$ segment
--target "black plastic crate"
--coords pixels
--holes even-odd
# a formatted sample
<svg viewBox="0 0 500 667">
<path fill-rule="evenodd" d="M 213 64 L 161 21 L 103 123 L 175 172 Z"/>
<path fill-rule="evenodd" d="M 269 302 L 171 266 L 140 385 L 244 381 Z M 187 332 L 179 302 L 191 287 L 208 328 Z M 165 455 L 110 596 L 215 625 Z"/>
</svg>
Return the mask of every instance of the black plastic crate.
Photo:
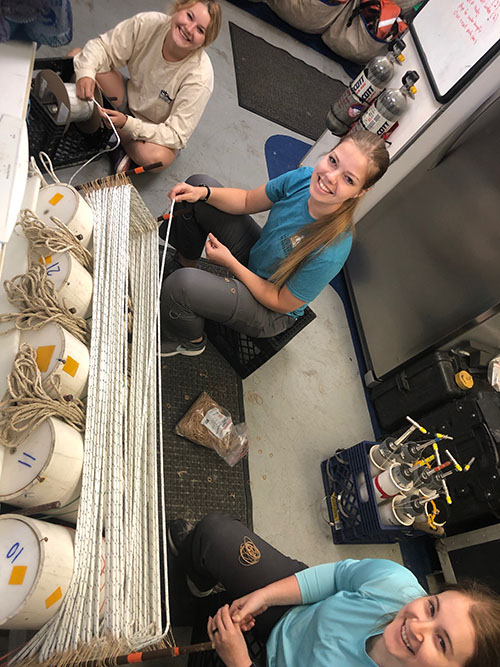
<svg viewBox="0 0 500 667">
<path fill-rule="evenodd" d="M 381 523 L 370 474 L 368 451 L 376 443 L 364 441 L 348 449 L 341 449 L 334 455 L 321 463 L 321 467 L 328 511 L 334 544 L 392 543 L 421 536 L 424 532 L 410 528 L 386 526 Z M 365 502 L 360 499 L 358 478 L 359 474 L 364 474 L 370 499 Z"/>
<path fill-rule="evenodd" d="M 79 165 L 83 163 L 104 149 L 112 132 L 106 128 L 101 128 L 92 134 L 86 134 L 80 131 L 72 122 L 64 134 L 64 127 L 55 124 L 50 114 L 38 100 L 31 94 L 27 123 L 28 127 L 29 147 L 30 155 L 34 156 L 41 171 L 46 170 L 37 157 L 40 151 L 46 152 L 51 159 L 54 169 Z M 35 59 L 34 70 L 50 69 L 56 72 L 64 82 L 69 82 L 74 72 L 72 58 L 53 58 L 49 59 Z M 103 96 L 106 107 L 112 108 L 112 104 Z"/>
<path fill-rule="evenodd" d="M 282 333 L 270 338 L 257 338 L 241 333 L 212 320 L 206 319 L 205 324 L 205 330 L 209 339 L 214 346 L 238 374 L 242 378 L 246 378 L 266 362 L 287 344 L 306 326 L 316 318 L 316 314 L 307 306 L 304 311 L 304 315 L 298 318 L 294 325 Z M 233 275 L 225 268 L 210 262 L 205 259 L 198 259 L 198 267 L 216 275 L 224 277 L 229 277 Z M 167 259 L 174 258 L 174 252 L 170 247 L 167 251 Z"/>
<path fill-rule="evenodd" d="M 209 338 L 212 343 L 236 371 L 241 378 L 245 378 L 260 367 L 286 345 L 306 326 L 315 319 L 316 315 L 310 308 L 306 307 L 304 314 L 288 329 L 282 333 L 270 338 L 255 338 L 231 329 L 220 323 L 206 320 L 206 331 Z"/>
</svg>

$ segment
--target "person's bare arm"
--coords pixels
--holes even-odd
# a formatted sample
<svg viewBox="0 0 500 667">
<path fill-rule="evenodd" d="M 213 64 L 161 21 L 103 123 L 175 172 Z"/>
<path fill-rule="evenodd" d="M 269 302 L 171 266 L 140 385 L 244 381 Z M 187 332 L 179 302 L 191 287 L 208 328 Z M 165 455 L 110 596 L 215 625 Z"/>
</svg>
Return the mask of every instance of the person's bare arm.
<svg viewBox="0 0 500 667">
<path fill-rule="evenodd" d="M 265 184 L 255 189 L 251 190 L 232 188 L 210 187 L 210 197 L 207 203 L 224 212 L 236 215 L 251 214 L 268 210 L 272 207 L 273 203 L 268 198 L 265 191 Z M 185 183 L 179 183 L 172 188 L 168 194 L 170 199 L 175 198 L 177 202 L 186 201 L 193 203 L 207 197 L 207 186 L 195 186 Z"/>
<path fill-rule="evenodd" d="M 255 617 L 265 611 L 270 606 L 302 604 L 302 599 L 297 579 L 292 575 L 253 592 L 234 601 L 229 608 L 225 606 L 220 608 L 213 618 L 209 617 L 207 627 L 209 637 L 227 667 L 251 667 L 251 661 L 242 632 L 251 629 L 255 623 Z"/>
<path fill-rule="evenodd" d="M 297 578 L 293 575 L 272 583 L 234 601 L 229 608 L 229 612 L 233 621 L 240 624 L 241 629 L 246 630 L 253 626 L 254 618 L 265 611 L 271 606 L 296 605 L 302 604 L 302 598 Z"/>
</svg>

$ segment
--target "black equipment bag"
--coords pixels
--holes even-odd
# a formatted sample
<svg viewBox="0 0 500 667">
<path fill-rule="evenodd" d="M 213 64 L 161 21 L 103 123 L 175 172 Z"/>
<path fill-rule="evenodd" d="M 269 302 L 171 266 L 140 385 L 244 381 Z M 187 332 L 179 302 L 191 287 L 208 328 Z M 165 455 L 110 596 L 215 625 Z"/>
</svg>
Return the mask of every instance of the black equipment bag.
<svg viewBox="0 0 500 667">
<path fill-rule="evenodd" d="M 466 466 L 474 456 L 474 460 L 468 472 L 456 472 L 446 478 L 452 501 L 450 508 L 450 516 L 445 526 L 446 535 L 453 535 L 498 523 L 500 519 L 500 393 L 492 390 L 478 393 L 474 396 L 452 401 L 422 416 L 418 421 L 432 433 L 444 433 L 452 436 L 454 440 L 442 440 L 439 445 L 442 462 L 448 460 L 444 450 L 448 449 L 462 467 Z"/>
</svg>

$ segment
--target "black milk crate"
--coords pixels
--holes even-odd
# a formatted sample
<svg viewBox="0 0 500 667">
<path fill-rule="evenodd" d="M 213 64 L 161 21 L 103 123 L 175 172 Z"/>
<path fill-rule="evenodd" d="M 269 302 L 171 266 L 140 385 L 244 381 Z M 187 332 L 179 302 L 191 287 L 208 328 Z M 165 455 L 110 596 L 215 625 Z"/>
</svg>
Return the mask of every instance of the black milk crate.
<svg viewBox="0 0 500 667">
<path fill-rule="evenodd" d="M 206 319 L 206 332 L 211 342 L 236 371 L 241 378 L 246 378 L 267 361 L 286 345 L 306 326 L 316 318 L 316 314 L 307 306 L 303 315 L 288 329 L 282 333 L 270 338 L 256 338 L 229 328 L 222 324 Z"/>
<path fill-rule="evenodd" d="M 302 316 L 288 329 L 282 333 L 270 338 L 255 338 L 236 331 L 220 323 L 206 319 L 205 324 L 205 330 L 209 339 L 214 346 L 238 374 L 241 378 L 245 378 L 260 367 L 286 345 L 306 326 L 316 318 L 316 314 L 307 306 Z M 222 277 L 229 277 L 233 275 L 225 268 L 207 261 L 206 259 L 201 259 L 197 262 L 199 268 Z M 167 251 L 167 258 L 172 259 L 175 253 L 170 247 Z"/>
<path fill-rule="evenodd" d="M 337 544 L 393 543 L 423 535 L 422 531 L 401 527 L 386 526 L 381 523 L 370 474 L 368 451 L 376 443 L 364 441 L 348 449 L 340 449 L 332 456 L 321 463 L 322 474 L 333 540 Z M 368 502 L 360 499 L 358 477 L 364 475 L 369 496 Z"/>
<path fill-rule="evenodd" d="M 80 131 L 72 122 L 64 134 L 64 126 L 56 125 L 48 111 L 31 93 L 27 123 L 28 127 L 29 147 L 30 155 L 34 156 L 41 170 L 46 171 L 38 156 L 40 151 L 45 151 L 52 161 L 54 169 L 75 166 L 85 162 L 100 151 L 104 149 L 112 133 L 109 129 L 101 128 L 92 134 L 86 134 Z M 72 58 L 41 58 L 35 60 L 34 70 L 50 69 L 56 72 L 64 82 L 69 82 L 74 72 Z M 112 107 L 111 103 L 103 96 L 106 107 Z"/>
</svg>

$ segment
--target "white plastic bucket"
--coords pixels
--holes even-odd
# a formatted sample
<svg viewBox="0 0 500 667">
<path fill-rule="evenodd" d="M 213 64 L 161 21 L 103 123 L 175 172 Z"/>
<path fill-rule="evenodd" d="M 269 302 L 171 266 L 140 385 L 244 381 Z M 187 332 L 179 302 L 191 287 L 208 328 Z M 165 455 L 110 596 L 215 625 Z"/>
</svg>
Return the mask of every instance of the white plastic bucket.
<svg viewBox="0 0 500 667">
<path fill-rule="evenodd" d="M 22 333 L 21 338 L 21 343 L 28 343 L 33 347 L 36 353 L 36 361 L 41 373 L 42 383 L 49 396 L 56 397 L 56 393 L 49 380 L 59 374 L 61 381 L 61 390 L 63 395 L 71 395 L 75 397 L 81 397 L 85 392 L 89 369 L 89 352 L 86 346 L 75 337 L 58 324 L 50 323 L 37 330 L 29 330 Z"/>
<path fill-rule="evenodd" d="M 70 252 L 56 253 L 39 258 L 39 262 L 46 268 L 47 276 L 54 284 L 57 294 L 59 303 L 72 311 L 76 315 L 85 318 L 91 314 L 91 306 L 93 287 L 93 282 L 91 274 L 76 260 Z"/>
<path fill-rule="evenodd" d="M 15 229 L 8 242 L 4 255 L 4 262 L 1 274 L 0 285 L 0 313 L 7 313 L 19 312 L 19 310 L 8 301 L 6 292 L 3 288 L 4 281 L 11 279 L 15 276 L 26 272 L 28 267 L 28 259 L 29 243 L 22 233 Z M 10 332 L 0 337 L 2 350 L 0 357 L 0 398 L 3 397 L 8 387 L 7 382 L 7 377 L 12 370 L 14 360 L 19 348 L 20 332 L 17 328 Z M 12 321 L 0 323 L 0 332 L 8 331 L 14 326 Z"/>
<path fill-rule="evenodd" d="M 407 527 L 412 525 L 415 521 L 415 517 L 410 517 L 403 513 L 398 505 L 406 500 L 406 496 L 402 494 L 398 494 L 390 500 L 379 505 L 378 509 L 381 522 L 383 525 L 400 527 L 403 526 Z"/>
<path fill-rule="evenodd" d="M 54 615 L 59 607 L 70 583 L 74 564 L 73 530 L 15 514 L 0 515 L 0 559 L 2 563 L 0 570 L 0 598 L 2 602 L 0 614 L 0 627 L 11 629 L 38 629 Z"/>
<path fill-rule="evenodd" d="M 62 518 L 76 522 L 83 464 L 83 439 L 82 434 L 58 418 L 49 418 L 44 421 L 17 447 L 7 448 L 2 447 L 5 453 L 3 466 L 0 470 L 0 503 L 5 502 L 17 507 L 31 507 L 56 501 L 61 502 L 61 507 L 46 513 L 53 513 Z"/>
<path fill-rule="evenodd" d="M 57 226 L 49 219 L 54 216 L 70 229 L 80 240 L 84 247 L 88 247 L 91 239 L 93 224 L 92 212 L 91 208 L 75 188 L 66 184 L 56 183 L 42 187 L 39 193 L 36 211 L 37 216 L 49 226 L 53 227 Z"/>
<path fill-rule="evenodd" d="M 411 489 L 413 485 L 412 481 L 406 483 L 395 478 L 399 464 L 392 464 L 389 469 L 381 472 L 372 480 L 376 500 L 378 504 L 382 503 L 396 495 Z M 360 486 L 360 495 L 363 501 L 368 501 L 368 490 L 364 481 Z"/>
</svg>

